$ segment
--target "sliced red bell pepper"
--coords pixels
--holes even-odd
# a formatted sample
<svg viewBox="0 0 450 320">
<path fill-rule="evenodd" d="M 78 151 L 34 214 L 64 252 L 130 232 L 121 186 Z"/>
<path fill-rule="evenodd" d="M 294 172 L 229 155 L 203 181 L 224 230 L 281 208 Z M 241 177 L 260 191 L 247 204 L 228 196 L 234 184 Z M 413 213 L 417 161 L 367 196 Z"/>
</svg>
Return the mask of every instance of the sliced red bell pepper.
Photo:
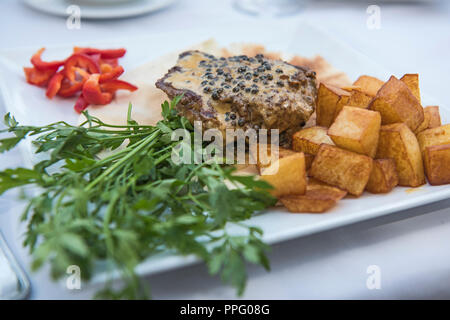
<svg viewBox="0 0 450 320">
<path fill-rule="evenodd" d="M 113 68 L 112 67 L 111 71 L 107 72 L 101 74 L 99 79 L 99 83 L 104 83 L 114 79 L 116 79 L 124 72 L 124 68 L 122 66 L 118 66 Z"/>
<path fill-rule="evenodd" d="M 116 59 L 101 59 L 101 64 L 108 64 L 113 67 L 115 67 L 119 65 L 118 60 L 118 58 L 114 58 Z"/>
<path fill-rule="evenodd" d="M 26 78 L 26 81 L 30 84 L 38 86 L 46 86 L 52 76 L 56 73 L 56 69 L 38 70 L 37 68 L 33 67 L 23 67 Z"/>
<path fill-rule="evenodd" d="M 62 80 L 64 79 L 64 74 L 61 72 L 57 72 L 59 73 L 54 74 L 50 80 L 48 84 L 46 92 L 46 96 L 50 99 L 51 99 L 57 94 L 60 89 L 62 84 Z"/>
<path fill-rule="evenodd" d="M 81 82 L 71 83 L 69 79 L 64 79 L 68 81 L 63 81 L 61 87 L 57 94 L 62 97 L 66 98 L 74 96 L 76 93 L 82 90 L 84 83 L 85 82 Z"/>
<path fill-rule="evenodd" d="M 138 87 L 125 81 L 116 79 L 114 79 L 107 82 L 101 84 L 100 87 L 103 90 L 112 94 L 113 94 L 118 90 L 127 90 L 132 92 L 138 89 Z"/>
<path fill-rule="evenodd" d="M 112 101 L 113 96 L 112 93 L 106 92 L 102 92 L 100 88 L 99 81 L 100 74 L 92 74 L 89 78 L 84 84 L 82 94 L 87 103 L 92 104 L 102 105 L 107 104 Z"/>
<path fill-rule="evenodd" d="M 83 54 L 74 54 L 68 58 L 65 64 L 64 63 L 65 74 L 71 81 L 75 81 L 75 67 L 84 68 L 92 74 L 100 72 L 100 68 L 97 62 L 91 57 L 87 55 Z"/>
<path fill-rule="evenodd" d="M 89 78 L 90 74 L 88 72 L 81 68 L 76 67 L 72 67 L 73 69 L 72 71 L 75 76 L 75 81 L 71 81 L 67 78 L 62 79 L 62 84 L 60 90 L 58 91 L 58 95 L 62 97 L 70 97 L 74 95 L 78 92 L 82 90 L 85 81 Z"/>
<path fill-rule="evenodd" d="M 41 56 L 45 48 L 42 48 L 36 52 L 32 57 L 31 60 L 31 64 L 32 62 L 33 66 L 40 70 L 44 70 L 53 69 L 56 71 L 60 66 L 64 65 L 65 61 L 66 60 L 54 61 L 48 62 L 42 61 Z"/>
<path fill-rule="evenodd" d="M 82 94 L 81 94 L 77 100 L 74 106 L 75 111 L 79 113 L 80 113 L 86 109 L 89 105 L 89 104 L 84 98 Z"/>
<path fill-rule="evenodd" d="M 93 54 L 100 54 L 102 59 L 113 59 L 123 57 L 126 53 L 126 49 L 122 48 L 116 49 L 101 49 L 86 47 L 74 47 L 74 53 L 81 53 L 90 55 Z"/>
</svg>

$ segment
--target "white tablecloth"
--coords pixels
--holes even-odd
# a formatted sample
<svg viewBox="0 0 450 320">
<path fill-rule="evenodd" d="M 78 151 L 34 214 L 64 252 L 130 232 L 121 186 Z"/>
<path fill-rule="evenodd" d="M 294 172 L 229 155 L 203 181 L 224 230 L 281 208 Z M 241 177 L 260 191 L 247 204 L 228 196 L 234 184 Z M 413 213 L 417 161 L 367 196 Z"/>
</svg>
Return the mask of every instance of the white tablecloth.
<svg viewBox="0 0 450 320">
<path fill-rule="evenodd" d="M 304 298 L 335 299 L 450 298 L 450 251 L 450 199 L 439 203 L 399 213 L 383 218 L 291 241 L 273 246 L 270 256 L 272 270 L 269 274 L 257 267 L 250 267 L 248 286 L 243 298 L 256 299 L 299 299 Z M 301 19 L 305 19 L 326 29 L 335 37 L 349 44 L 399 75 L 408 72 L 420 72 L 422 90 L 435 97 L 443 104 L 450 105 L 449 85 L 450 64 L 448 60 L 450 49 L 450 6 L 443 0 L 421 5 L 381 4 L 381 30 L 369 30 L 366 25 L 368 3 L 361 1 L 338 3 L 337 2 L 311 2 L 302 13 L 283 19 L 286 27 L 293 26 Z M 153 33 L 162 31 L 232 24 L 244 26 L 258 19 L 238 12 L 232 8 L 230 1 L 183 0 L 164 11 L 136 18 L 110 21 L 82 21 L 81 30 L 67 30 L 64 19 L 43 14 L 30 9 L 17 0 L 2 0 L 0 4 L 1 48 L 69 43 Z M 29 269 L 29 258 L 17 241 L 17 220 L 21 212 L 21 205 L 15 201 L 15 192 L 0 196 L 0 228 L 20 262 L 31 278 L 33 299 L 90 298 L 95 288 L 69 291 L 62 284 L 52 282 L 46 269 L 32 274 Z M 199 265 L 147 277 L 155 298 L 212 298 L 235 298 L 234 290 L 222 285 L 219 279 L 209 277 L 205 268 Z M 0 155 L 0 169 L 19 165 L 22 161 L 17 151 Z M 381 288 L 369 290 L 366 283 L 369 276 L 366 269 L 374 264 L 379 271 Z M 4 108 L 0 103 L 0 114 Z"/>
</svg>

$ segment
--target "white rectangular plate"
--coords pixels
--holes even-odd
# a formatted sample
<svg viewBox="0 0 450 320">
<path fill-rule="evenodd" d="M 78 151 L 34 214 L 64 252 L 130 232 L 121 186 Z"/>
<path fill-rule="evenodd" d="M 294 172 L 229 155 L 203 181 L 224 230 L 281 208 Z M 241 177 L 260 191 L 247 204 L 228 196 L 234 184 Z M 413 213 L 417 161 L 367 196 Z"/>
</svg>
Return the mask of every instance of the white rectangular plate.
<svg viewBox="0 0 450 320">
<path fill-rule="evenodd" d="M 264 44 L 270 50 L 291 53 L 306 56 L 321 55 L 335 67 L 347 73 L 352 80 L 363 74 L 369 74 L 387 80 L 391 74 L 368 58 L 332 38 L 326 33 L 306 23 L 301 23 L 296 30 L 276 30 L 277 26 L 255 25 L 244 30 L 237 30 L 232 28 L 212 30 L 191 30 L 187 32 L 168 33 L 136 38 L 119 39 L 114 41 L 82 44 L 75 43 L 48 48 L 46 55 L 48 59 L 61 57 L 69 55 L 73 45 L 87 45 L 105 47 L 126 47 L 128 52 L 122 63 L 128 70 L 164 54 L 185 48 L 191 45 L 213 37 L 223 46 L 235 42 L 247 42 Z M 450 197 L 450 186 L 434 186 L 426 185 L 419 188 L 413 189 L 400 187 L 386 195 L 365 194 L 358 199 L 344 199 L 330 212 L 323 214 L 291 214 L 280 208 L 272 209 L 249 220 L 249 224 L 258 226 L 264 230 L 264 238 L 269 244 L 303 236 L 373 218 L 444 199 Z M 29 58 L 39 48 L 23 48 L 0 51 L 0 87 L 6 108 L 23 124 L 41 125 L 51 122 L 61 120 L 76 124 L 78 116 L 72 109 L 74 101 L 61 99 L 47 100 L 42 89 L 28 85 L 24 79 L 22 67 L 29 64 Z M 193 263 L 197 261 L 194 256 L 182 257 L 166 253 L 151 258 L 142 263 L 137 270 L 139 274 L 148 274 L 163 271 Z M 450 109 L 441 105 L 442 123 L 448 123 L 450 116 Z M 29 163 L 34 158 L 28 145 L 23 145 L 24 155 Z M 101 266 L 94 281 L 103 281 L 106 275 Z M 440 104 L 423 94 L 424 105 Z M 413 65 L 410 72 L 414 72 Z"/>
</svg>

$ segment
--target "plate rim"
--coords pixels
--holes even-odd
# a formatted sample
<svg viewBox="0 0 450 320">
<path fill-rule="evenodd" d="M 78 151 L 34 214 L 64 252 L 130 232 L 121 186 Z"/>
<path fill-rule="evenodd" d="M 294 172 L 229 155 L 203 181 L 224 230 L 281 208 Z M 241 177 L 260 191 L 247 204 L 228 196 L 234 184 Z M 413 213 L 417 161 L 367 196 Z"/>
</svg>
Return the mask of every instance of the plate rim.
<svg viewBox="0 0 450 320">
<path fill-rule="evenodd" d="M 82 4 L 78 5 L 81 7 L 82 11 L 81 19 L 92 20 L 98 20 L 117 19 L 134 17 L 143 15 L 158 11 L 168 7 L 174 4 L 178 0 L 136 0 L 144 4 L 140 7 L 134 8 L 124 12 L 122 11 L 117 12 L 117 11 L 101 14 L 83 9 Z M 64 10 L 60 10 L 58 7 L 54 8 L 50 6 L 42 5 L 39 0 L 22 0 L 26 5 L 32 9 L 44 13 L 56 16 L 68 18 L 69 14 Z M 75 5 L 70 3 L 69 3 L 66 5 Z"/>
</svg>

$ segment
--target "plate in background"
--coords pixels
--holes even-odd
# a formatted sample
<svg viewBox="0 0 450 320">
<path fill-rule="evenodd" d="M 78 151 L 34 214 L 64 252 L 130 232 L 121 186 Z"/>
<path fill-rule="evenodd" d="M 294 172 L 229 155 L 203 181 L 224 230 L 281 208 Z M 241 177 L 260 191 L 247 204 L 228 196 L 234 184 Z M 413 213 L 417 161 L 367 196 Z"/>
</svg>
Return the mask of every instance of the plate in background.
<svg viewBox="0 0 450 320">
<path fill-rule="evenodd" d="M 175 0 L 121 0 L 116 2 L 102 3 L 97 0 L 89 4 L 89 0 L 85 0 L 77 2 L 73 1 L 69 2 L 65 0 L 24 0 L 25 3 L 33 9 L 54 15 L 65 17 L 70 16 L 66 9 L 71 5 L 78 5 L 81 10 L 81 19 L 107 19 L 124 18 L 142 15 L 157 11 L 167 7 L 172 4 Z"/>
<path fill-rule="evenodd" d="M 253 24 L 244 31 L 233 27 L 225 29 L 206 30 L 202 29 L 196 30 L 163 33 L 142 37 L 116 39 L 109 42 L 79 43 L 48 47 L 46 53 L 49 60 L 55 59 L 69 55 L 74 45 L 82 45 L 102 47 L 127 47 L 127 55 L 120 61 L 127 71 L 167 53 L 184 49 L 194 44 L 213 37 L 223 46 L 236 42 L 262 43 L 269 50 L 296 54 L 308 57 L 318 54 L 322 56 L 336 68 L 346 72 L 352 81 L 362 74 L 368 74 L 386 80 L 390 77 L 390 72 L 366 56 L 356 51 L 347 45 L 332 38 L 327 32 L 303 22 L 294 30 L 278 30 L 282 25 Z M 358 199 L 342 199 L 335 208 L 324 214 L 291 214 L 281 208 L 274 208 L 253 217 L 246 223 L 261 227 L 264 232 L 264 240 L 270 243 L 276 243 L 382 216 L 445 199 L 450 197 L 450 185 L 436 186 L 426 185 L 415 189 L 399 187 L 386 195 L 378 195 L 366 193 Z M 29 58 L 39 47 L 4 50 L 0 51 L 0 87 L 7 111 L 11 112 L 21 124 L 43 125 L 60 119 L 76 125 L 78 116 L 73 110 L 74 99 L 63 100 L 58 98 L 47 100 L 43 89 L 28 85 L 24 79 L 22 67 L 29 64 Z M 148 259 L 137 267 L 138 274 L 145 275 L 168 270 L 191 264 L 198 261 L 194 256 L 182 257 L 166 252 Z M 107 275 L 103 266 L 99 265 L 93 282 L 104 281 Z M 22 145 L 27 162 L 34 160 L 30 143 Z M 441 105 L 441 115 L 443 123 L 450 123 L 450 109 Z M 423 105 L 440 105 L 435 101 L 422 92 Z"/>
</svg>

